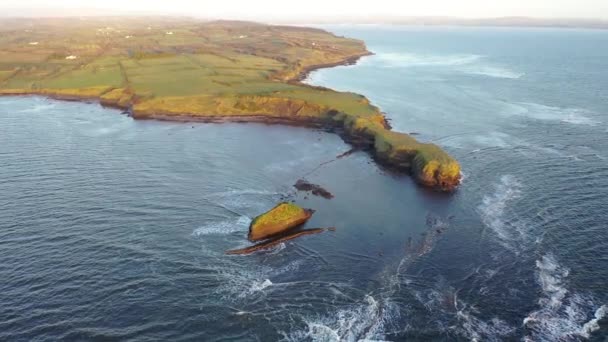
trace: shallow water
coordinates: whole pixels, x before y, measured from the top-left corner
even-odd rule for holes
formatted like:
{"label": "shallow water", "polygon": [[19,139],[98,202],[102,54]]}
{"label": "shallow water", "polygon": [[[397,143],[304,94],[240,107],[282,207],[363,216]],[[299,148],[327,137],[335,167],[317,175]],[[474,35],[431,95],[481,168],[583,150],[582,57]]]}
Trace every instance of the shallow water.
{"label": "shallow water", "polygon": [[[252,124],[198,124],[137,121],[99,105],[54,101],[36,97],[0,97],[0,294],[0,340],[77,340],[110,339],[350,341],[365,340],[520,340],[541,341],[593,339],[601,342],[607,334],[608,279],[606,194],[608,189],[608,95],[608,33],[599,31],[475,29],[431,29],[341,26],[328,28],[337,33],[364,39],[375,54],[356,65],[313,72],[308,82],[363,93],[386,112],[396,130],[419,133],[416,138],[441,144],[462,163],[465,180],[458,192],[448,197],[419,188],[408,177],[385,173],[362,151],[329,163],[306,177],[336,195],[332,201],[295,192],[292,185],[302,176],[350,148],[338,136],[310,129]],[[284,198],[317,210],[307,228],[336,226],[337,230],[288,242],[268,252],[245,256],[226,256],[223,251],[247,246],[246,233],[251,218]]]}

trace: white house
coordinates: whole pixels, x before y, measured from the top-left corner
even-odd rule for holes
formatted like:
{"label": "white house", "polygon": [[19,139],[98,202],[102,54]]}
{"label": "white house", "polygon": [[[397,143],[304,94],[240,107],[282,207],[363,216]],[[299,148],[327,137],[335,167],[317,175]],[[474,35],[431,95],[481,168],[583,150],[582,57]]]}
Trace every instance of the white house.
{"label": "white house", "polygon": [[30,42],[29,45],[37,45],[40,43],[38,42]]}
{"label": "white house", "polygon": [[169,35],[173,35],[173,32],[171,31],[167,31],[166,34]]}
{"label": "white house", "polygon": [[78,57],[74,55],[70,55],[64,58],[67,60],[74,60],[78,58]]}

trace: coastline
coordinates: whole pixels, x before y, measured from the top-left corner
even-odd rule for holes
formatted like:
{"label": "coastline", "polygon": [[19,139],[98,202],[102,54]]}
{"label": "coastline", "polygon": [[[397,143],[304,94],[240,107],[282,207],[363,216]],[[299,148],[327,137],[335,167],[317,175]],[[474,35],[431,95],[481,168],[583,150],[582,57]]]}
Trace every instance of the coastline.
{"label": "coastline", "polygon": [[[112,88],[104,89],[83,89],[81,94],[57,91],[22,91],[0,90],[0,96],[40,96],[63,101],[76,101],[99,104],[105,107],[120,109],[135,120],[148,120],[215,123],[225,123],[229,122],[275,124],[323,129],[339,135],[347,143],[355,147],[369,152],[377,163],[393,171],[410,174],[421,185],[445,192],[453,192],[461,182],[460,167],[456,161],[434,144],[423,144],[406,134],[392,131],[386,118],[379,108],[373,106],[379,114],[370,119],[330,110],[324,118],[290,115],[282,116],[259,114],[219,115],[215,114],[201,115],[194,115],[190,113],[148,112],[141,112],[135,109],[135,96],[129,94],[126,100],[122,97],[114,99],[104,98],[104,95],[118,89]],[[335,62],[305,66],[295,72],[295,76],[287,80],[288,83],[311,88],[333,90],[302,83],[313,71],[338,66],[354,65],[363,57],[373,55],[372,51],[352,55]],[[361,95],[362,99],[368,101],[366,97]]]}

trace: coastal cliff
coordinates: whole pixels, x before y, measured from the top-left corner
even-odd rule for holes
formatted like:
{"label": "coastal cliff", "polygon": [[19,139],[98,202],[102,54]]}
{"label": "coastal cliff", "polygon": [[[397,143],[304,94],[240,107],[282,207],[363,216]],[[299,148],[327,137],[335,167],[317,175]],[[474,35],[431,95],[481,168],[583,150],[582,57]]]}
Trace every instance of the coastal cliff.
{"label": "coastal cliff", "polygon": [[[378,163],[396,171],[409,173],[421,185],[444,191],[453,191],[460,184],[460,165],[437,145],[421,143],[406,134],[392,131],[381,111],[362,95],[307,85],[302,82],[312,70],[356,63],[360,58],[371,54],[362,41],[338,37],[319,29],[273,26],[243,22],[198,22],[186,21],[158,23],[180,32],[179,36],[138,31],[143,23],[128,23],[117,20],[122,31],[134,32],[130,41],[108,39],[116,30],[109,26],[86,38],[98,44],[100,49],[67,56],[61,61],[55,45],[21,47],[19,42],[37,39],[35,30],[27,37],[21,37],[6,49],[12,70],[0,71],[0,95],[42,95],[63,100],[98,101],[103,105],[123,109],[136,119],[214,122],[257,122],[322,128],[339,134],[346,142],[370,152]],[[61,45],[70,33],[75,41],[87,30],[105,23],[79,23],[71,30],[60,29],[56,32],[45,27],[45,37],[54,37]],[[18,58],[27,52],[40,59],[35,62],[20,62]],[[134,42],[147,45],[135,54],[131,50]]]}

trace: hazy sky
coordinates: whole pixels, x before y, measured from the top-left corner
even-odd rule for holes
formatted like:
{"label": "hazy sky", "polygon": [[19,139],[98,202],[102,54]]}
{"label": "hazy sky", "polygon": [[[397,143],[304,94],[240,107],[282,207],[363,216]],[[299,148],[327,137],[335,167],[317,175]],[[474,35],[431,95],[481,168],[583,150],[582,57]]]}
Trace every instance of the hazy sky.
{"label": "hazy sky", "polygon": [[170,14],[182,14],[209,17],[238,18],[299,18],[313,17],[317,18],[383,16],[431,16],[482,17],[516,16],[586,18],[608,18],[608,0],[370,0],[232,0],[168,0],[164,1],[150,0],[107,0],[99,1],[65,0],[0,0],[0,11],[6,15],[12,9],[35,8],[39,10],[47,9],[55,15],[59,9],[92,9],[126,11],[144,11],[149,13]]}

